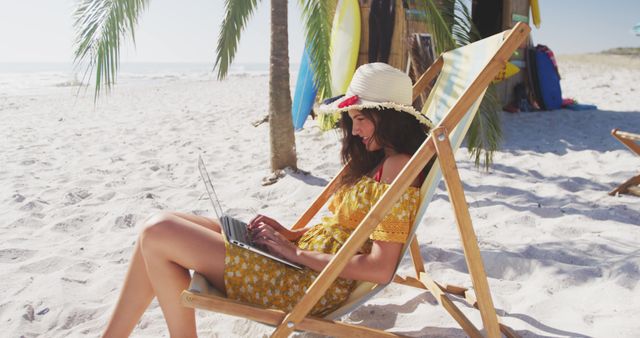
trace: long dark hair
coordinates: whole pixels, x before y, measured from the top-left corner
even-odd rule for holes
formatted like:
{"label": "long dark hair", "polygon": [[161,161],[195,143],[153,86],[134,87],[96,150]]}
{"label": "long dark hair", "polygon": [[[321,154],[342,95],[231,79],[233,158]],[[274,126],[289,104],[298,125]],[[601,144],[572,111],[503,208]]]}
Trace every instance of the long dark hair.
{"label": "long dark hair", "polygon": [[[392,109],[364,109],[360,111],[365,118],[373,122],[375,129],[373,137],[382,148],[391,148],[396,152],[412,156],[428,136],[430,130],[428,126],[422,124],[412,115]],[[352,120],[346,111],[341,113],[340,126],[343,135],[341,157],[343,164],[350,163],[346,174],[340,183],[341,186],[354,184],[363,176],[372,172],[381,162],[384,158],[384,150],[368,151],[365,145],[360,137],[352,135]],[[423,168],[423,176],[427,173],[433,161]]]}

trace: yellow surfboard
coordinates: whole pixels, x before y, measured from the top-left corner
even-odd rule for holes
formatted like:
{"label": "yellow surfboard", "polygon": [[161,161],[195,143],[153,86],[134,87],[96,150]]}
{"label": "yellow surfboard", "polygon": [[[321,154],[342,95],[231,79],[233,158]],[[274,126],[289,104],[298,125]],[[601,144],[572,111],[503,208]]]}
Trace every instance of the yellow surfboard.
{"label": "yellow surfboard", "polygon": [[541,22],[539,5],[538,0],[531,0],[530,4],[531,10],[532,20],[536,28],[540,28],[540,24]]}
{"label": "yellow surfboard", "polygon": [[339,0],[337,4],[332,26],[330,45],[330,52],[331,60],[330,64],[331,74],[331,86],[332,96],[340,95],[345,93],[355,71],[359,52],[361,28],[361,18],[358,0]]}
{"label": "yellow surfboard", "polygon": [[505,68],[500,71],[493,80],[492,82],[495,84],[500,82],[518,73],[520,70],[517,66],[510,62],[507,62]]}

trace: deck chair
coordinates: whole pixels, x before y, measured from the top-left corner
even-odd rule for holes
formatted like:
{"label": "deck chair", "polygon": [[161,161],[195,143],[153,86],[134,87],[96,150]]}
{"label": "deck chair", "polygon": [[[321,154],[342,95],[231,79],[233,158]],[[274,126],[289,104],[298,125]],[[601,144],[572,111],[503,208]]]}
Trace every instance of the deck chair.
{"label": "deck chair", "polygon": [[[640,134],[633,133],[620,131],[616,128],[611,131],[612,136],[624,145],[635,154],[640,156],[640,144],[637,142],[640,142]],[[609,195],[614,196],[618,194],[630,194],[640,196],[640,174],[632,177],[609,192]]]}
{"label": "deck chair", "polygon": [[[505,67],[507,61],[515,50],[527,37],[530,29],[526,24],[520,23],[510,30],[443,54],[421,77],[414,86],[414,99],[426,88],[432,87],[424,110],[436,125],[427,139],[417,151],[330,262],[311,285],[304,296],[289,313],[265,308],[228,299],[222,296],[200,275],[195,273],[189,288],[183,292],[181,297],[183,305],[246,318],[276,327],[271,337],[287,337],[294,331],[307,331],[330,336],[375,337],[399,337],[393,333],[335,320],[359,306],[386,286],[361,281],[343,306],[324,318],[309,316],[309,312],[344,268],[347,262],[364,243],[377,225],[377,220],[382,219],[418,175],[422,168],[436,155],[436,161],[421,187],[421,206],[403,251],[410,253],[416,273],[415,277],[394,276],[393,282],[430,291],[470,337],[482,337],[482,332],[464,315],[447,295],[451,293],[464,298],[474,307],[479,309],[486,337],[499,337],[501,332],[510,337],[517,337],[514,331],[499,323],[491,297],[486,276],[454,158],[454,152],[459,146],[475,114],[487,87],[498,72]],[[437,283],[429,277],[425,270],[415,232],[441,177],[444,178],[454,212],[475,294],[470,290],[460,287]],[[336,189],[340,178],[346,171],[346,166],[327,186],[292,228],[304,227],[317,213]]]}

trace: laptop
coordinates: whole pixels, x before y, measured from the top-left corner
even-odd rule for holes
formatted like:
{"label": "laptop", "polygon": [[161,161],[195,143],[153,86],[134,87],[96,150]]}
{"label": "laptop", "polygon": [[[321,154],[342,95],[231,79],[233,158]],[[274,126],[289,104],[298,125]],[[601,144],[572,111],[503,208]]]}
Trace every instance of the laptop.
{"label": "laptop", "polygon": [[223,234],[229,243],[277,261],[297,269],[303,269],[303,267],[287,260],[273,255],[269,253],[258,245],[253,243],[247,227],[247,223],[227,215],[224,213],[203,160],[200,155],[198,158],[198,168],[216,215],[220,221]]}

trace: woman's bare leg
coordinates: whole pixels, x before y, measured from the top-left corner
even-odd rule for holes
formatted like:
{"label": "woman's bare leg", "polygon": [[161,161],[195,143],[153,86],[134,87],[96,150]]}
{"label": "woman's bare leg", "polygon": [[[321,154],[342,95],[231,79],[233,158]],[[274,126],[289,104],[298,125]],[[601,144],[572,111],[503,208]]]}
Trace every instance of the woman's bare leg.
{"label": "woman's bare leg", "polygon": [[199,225],[204,226],[221,234],[221,227],[217,219],[216,220],[201,216],[186,213],[178,212],[171,212],[171,214],[187,220],[191,222]]}
{"label": "woman's bare leg", "polygon": [[[108,325],[103,335],[105,337],[125,337],[130,334],[155,295],[150,281],[140,247],[140,240],[136,244],[120,296]],[[175,212],[170,214],[163,213],[150,218],[145,223],[145,227],[151,227],[158,222],[163,220],[170,219],[175,216],[205,228],[213,230],[220,233],[220,226],[216,221],[205,217]],[[215,263],[215,261],[210,261],[210,263]]]}
{"label": "woman's bare leg", "polygon": [[111,318],[102,337],[128,337],[144,312],[150,303],[154,296],[140,249],[140,244],[138,240],[135,247],[118,301]]}
{"label": "woman's bare leg", "polygon": [[166,215],[153,222],[152,226],[146,228],[141,237],[141,251],[147,268],[147,272],[155,294],[158,299],[169,328],[172,337],[196,337],[194,310],[180,305],[180,293],[188,287],[190,281],[189,268],[201,272],[218,290],[224,291],[224,269],[225,249],[224,240],[221,234],[174,215]]}

